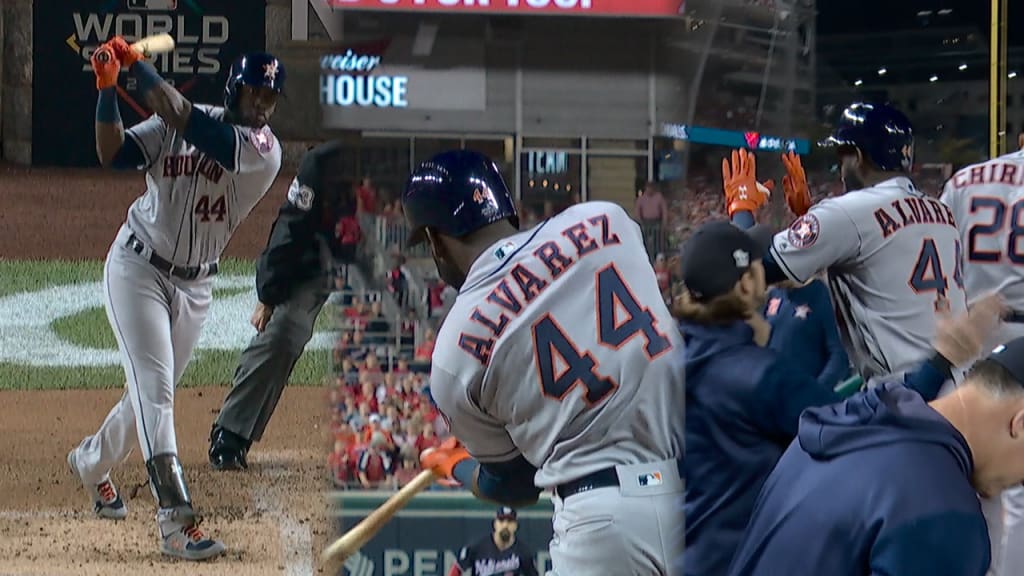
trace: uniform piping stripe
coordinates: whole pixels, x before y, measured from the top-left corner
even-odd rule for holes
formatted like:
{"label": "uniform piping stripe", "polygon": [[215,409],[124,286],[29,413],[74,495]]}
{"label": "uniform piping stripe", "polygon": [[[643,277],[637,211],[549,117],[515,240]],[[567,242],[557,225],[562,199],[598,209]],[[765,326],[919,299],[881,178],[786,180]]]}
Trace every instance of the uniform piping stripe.
{"label": "uniform piping stripe", "polygon": [[770,253],[775,261],[789,278],[791,280],[795,282],[802,283],[806,282],[806,279],[799,278],[790,268],[785,262],[775,247],[774,244],[770,247]]}
{"label": "uniform piping stripe", "polygon": [[125,357],[132,374],[131,383],[133,382],[138,402],[138,417],[142,425],[143,433],[146,443],[146,447],[149,453],[147,456],[152,458],[152,445],[148,435],[148,430],[142,408],[142,402],[136,370],[121,329],[114,308],[114,301],[110,293],[109,272],[109,258],[105,264],[104,277],[104,285],[110,311],[118,341]]}
{"label": "uniform piping stripe", "polygon": [[463,287],[466,290],[472,289],[481,284],[498,273],[513,260],[513,257],[526,247],[530,245],[535,237],[548,222],[548,220],[546,220],[538,225],[528,239],[514,251],[505,257],[501,264],[486,276],[468,288]]}

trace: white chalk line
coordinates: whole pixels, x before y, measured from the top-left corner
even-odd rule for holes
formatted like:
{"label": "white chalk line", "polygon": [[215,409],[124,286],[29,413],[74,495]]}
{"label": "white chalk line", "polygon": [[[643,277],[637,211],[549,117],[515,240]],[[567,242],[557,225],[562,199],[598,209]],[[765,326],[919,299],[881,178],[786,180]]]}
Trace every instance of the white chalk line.
{"label": "white chalk line", "polygon": [[[279,528],[285,576],[313,576],[314,570],[312,551],[312,535],[310,526],[298,523],[289,512],[283,492],[287,484],[279,481],[287,477],[287,469],[271,468],[265,474],[270,482],[262,483],[253,489],[253,498],[255,509],[272,517]],[[264,454],[266,458],[272,455]]]}

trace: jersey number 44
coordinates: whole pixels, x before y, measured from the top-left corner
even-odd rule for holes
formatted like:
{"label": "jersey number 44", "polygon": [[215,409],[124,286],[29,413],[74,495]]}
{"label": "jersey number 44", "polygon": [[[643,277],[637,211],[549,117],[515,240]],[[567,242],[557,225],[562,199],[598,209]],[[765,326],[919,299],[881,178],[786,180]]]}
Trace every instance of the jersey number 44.
{"label": "jersey number 44", "polygon": [[[546,313],[533,324],[532,329],[536,362],[542,393],[547,397],[562,401],[577,385],[585,389],[583,399],[588,406],[601,402],[617,389],[619,384],[613,377],[601,372],[599,363],[592,351],[580,350],[550,312]],[[671,341],[657,328],[657,320],[649,309],[641,306],[613,264],[596,273],[596,295],[597,337],[599,345],[609,351],[619,350],[636,336],[644,338],[643,352],[648,362],[672,349]],[[625,362],[630,369],[642,370],[642,363]]]}
{"label": "jersey number 44", "polygon": [[209,195],[204,195],[199,197],[196,203],[194,211],[200,222],[208,222],[213,221],[220,222],[224,221],[227,210],[225,196],[219,196],[212,200]]}
{"label": "jersey number 44", "polygon": [[[949,279],[944,270],[939,256],[940,252],[933,238],[925,237],[922,241],[922,245],[908,284],[915,294],[934,293],[936,310],[949,311],[948,291],[949,287]],[[955,261],[952,280],[955,286],[962,291],[964,287],[962,268],[962,248],[959,239],[955,244]]]}

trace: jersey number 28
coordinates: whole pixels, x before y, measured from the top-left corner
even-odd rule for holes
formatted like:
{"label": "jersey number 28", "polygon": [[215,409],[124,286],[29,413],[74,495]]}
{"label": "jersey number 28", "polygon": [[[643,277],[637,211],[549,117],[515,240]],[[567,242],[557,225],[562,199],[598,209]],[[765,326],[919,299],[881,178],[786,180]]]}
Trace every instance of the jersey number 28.
{"label": "jersey number 28", "polygon": [[[545,396],[562,401],[576,386],[582,386],[586,391],[583,397],[588,406],[601,402],[619,387],[613,376],[602,375],[599,370],[599,364],[592,351],[580,351],[551,314],[547,313],[535,322],[532,328],[536,361],[542,392]],[[650,361],[672,349],[671,341],[657,329],[657,322],[652,312],[639,304],[615,266],[611,265],[596,273],[596,299],[597,335],[600,345],[610,351],[618,350],[637,335],[644,338],[644,352]]]}
{"label": "jersey number 28", "polygon": [[1009,206],[1000,198],[988,197],[972,197],[970,205],[970,213],[974,214],[982,210],[990,209],[992,213],[992,221],[988,224],[973,224],[968,231],[968,260],[975,263],[999,263],[1004,255],[998,250],[984,250],[977,248],[976,244],[979,237],[992,236],[1003,232],[1007,225],[1007,216],[1009,215],[1009,231],[1007,235],[1006,258],[1014,265],[1024,265],[1024,253],[1020,248],[1019,241],[1024,238],[1024,222],[1021,222],[1021,217],[1024,212],[1024,199]]}
{"label": "jersey number 28", "polygon": [[[936,309],[948,309],[948,300],[947,293],[949,286],[949,281],[943,270],[939,252],[934,239],[929,237],[925,237],[912,273],[908,283],[914,292],[920,294],[934,291],[936,299]],[[955,261],[953,276],[954,285],[962,290],[964,286],[962,274],[962,250],[960,241],[955,241]]]}

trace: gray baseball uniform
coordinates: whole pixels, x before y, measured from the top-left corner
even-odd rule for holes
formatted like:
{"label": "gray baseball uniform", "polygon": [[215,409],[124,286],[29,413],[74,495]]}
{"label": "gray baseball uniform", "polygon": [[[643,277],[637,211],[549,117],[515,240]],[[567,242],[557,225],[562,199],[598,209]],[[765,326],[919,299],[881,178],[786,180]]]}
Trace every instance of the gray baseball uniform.
{"label": "gray baseball uniform", "polygon": [[[941,201],[948,206],[959,224],[961,242],[964,247],[964,280],[969,304],[989,294],[1000,293],[1010,308],[1019,314],[1024,313],[1024,242],[1024,169],[1024,150],[964,168],[956,173],[945,185]],[[1005,513],[996,504],[985,510],[993,546],[993,576],[1024,574],[1024,488],[1013,488],[1004,493],[1002,500]],[[1024,335],[1024,322],[1006,322],[992,335],[986,350]]]}
{"label": "gray baseball uniform", "polygon": [[595,489],[561,499],[555,496],[554,536],[550,549],[555,572],[562,576],[621,574],[665,575],[683,546],[675,531],[682,524],[677,505],[683,489],[677,462],[683,455],[684,399],[682,340],[660,295],[655,274],[646,256],[641,230],[617,204],[593,202],[573,206],[544,223],[495,244],[473,263],[464,286],[440,331],[432,360],[431,392],[453,433],[480,462],[508,461],[521,454],[538,469],[535,484],[549,489],[614,466],[621,486]]}
{"label": "gray baseball uniform", "polygon": [[907,177],[896,177],[869,188],[822,201],[774,238],[771,254],[789,278],[803,283],[819,271],[826,270],[844,343],[855,366],[865,381],[902,372],[929,356],[939,310],[948,310],[955,314],[966,309],[961,266],[961,245],[954,215],[947,207],[917,190]]}
{"label": "gray baseball uniform", "polygon": [[[126,130],[126,137],[141,149],[145,162],[147,190],[129,207],[126,223],[121,227],[107,255],[104,278],[106,312],[120,349],[127,380],[126,391],[94,436],[87,437],[78,449],[77,462],[84,482],[99,482],[131,452],[131,437],[136,434],[146,461],[156,454],[177,454],[173,415],[174,389],[190,359],[212,298],[212,273],[233,232],[265,194],[280,168],[281,148],[271,130],[233,126],[235,170],[229,171],[185,141],[182,135],[155,115]],[[215,119],[223,119],[223,109],[196,105]],[[158,261],[168,265],[169,270],[159,270]]]}

